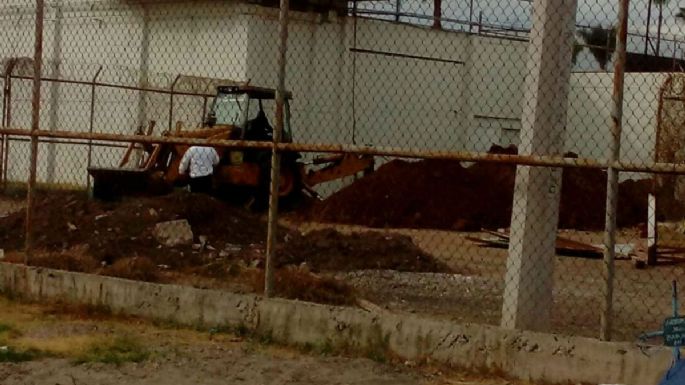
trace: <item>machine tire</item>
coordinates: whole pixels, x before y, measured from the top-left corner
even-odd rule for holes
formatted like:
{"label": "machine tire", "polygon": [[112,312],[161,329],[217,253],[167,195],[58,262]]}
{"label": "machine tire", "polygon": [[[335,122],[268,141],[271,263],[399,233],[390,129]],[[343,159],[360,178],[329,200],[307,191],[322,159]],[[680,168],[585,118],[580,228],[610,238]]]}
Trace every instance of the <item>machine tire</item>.
{"label": "machine tire", "polygon": [[[279,185],[279,207],[284,210],[290,210],[296,207],[297,203],[299,203],[302,197],[302,181],[297,162],[286,161],[281,163],[281,181],[288,181],[285,185]],[[260,169],[260,184],[255,195],[256,200],[255,205],[258,210],[264,210],[268,209],[270,182],[270,172],[271,170],[270,159],[267,160],[270,162],[262,162]]]}
{"label": "machine tire", "polygon": [[292,210],[299,204],[303,196],[302,187],[302,181],[299,169],[296,163],[283,164],[284,167],[281,170],[281,179],[282,183],[287,180],[289,188],[285,190],[279,187],[279,204],[282,209],[287,210]]}

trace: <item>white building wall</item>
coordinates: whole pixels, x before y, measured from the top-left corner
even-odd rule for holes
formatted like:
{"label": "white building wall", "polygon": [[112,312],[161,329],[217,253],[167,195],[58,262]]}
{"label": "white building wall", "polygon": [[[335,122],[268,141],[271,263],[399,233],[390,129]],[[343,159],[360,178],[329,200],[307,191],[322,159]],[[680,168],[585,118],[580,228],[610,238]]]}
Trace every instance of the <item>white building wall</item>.
{"label": "white building wall", "polygon": [[469,73],[468,88],[469,112],[469,121],[465,149],[473,151],[487,151],[494,142],[503,145],[518,144],[518,133],[521,127],[520,119],[522,112],[523,87],[526,74],[527,48],[527,43],[519,41],[498,39],[473,35],[471,52],[468,62]]}
{"label": "white building wall", "polygon": [[[527,50],[524,42],[442,31],[376,20],[352,19],[291,12],[287,86],[294,94],[292,123],[297,142],[351,143],[421,149],[486,151],[494,143],[505,145],[518,142]],[[101,2],[66,0],[62,1],[61,52],[56,51],[57,13],[52,0],[45,32],[45,61],[61,65],[46,65],[46,71],[58,71],[61,78],[89,81],[100,66],[104,67],[99,81],[127,85],[143,83],[151,87],[168,88],[178,74],[223,79],[250,80],[251,84],[272,87],[276,86],[278,37],[277,10],[232,2],[150,3],[146,6],[115,1]],[[590,157],[603,157],[607,148],[612,75],[603,73],[573,73],[569,98],[566,150]],[[97,87],[94,131],[131,133],[138,125],[155,119],[158,131],[169,127],[169,95]],[[623,153],[625,159],[649,161],[653,147],[657,93],[664,74],[627,74]],[[89,130],[90,86],[61,84],[55,93],[59,102],[56,114],[51,114],[51,86],[44,82],[41,127],[85,131]],[[0,5],[0,30],[8,31],[6,39],[0,39],[0,59],[33,55],[33,9],[22,10]],[[55,183],[84,184],[87,151],[85,146],[41,146],[39,180],[47,180],[51,150],[56,168]],[[30,81],[13,80],[13,127],[30,126]],[[196,126],[201,120],[202,98],[175,96],[172,125],[179,120]],[[14,142],[10,154],[10,179],[23,180],[27,177],[28,145]],[[114,165],[121,157],[122,149],[94,149],[93,164],[105,166]],[[195,90],[191,84],[178,84],[177,90]],[[368,51],[353,54],[352,49]]]}

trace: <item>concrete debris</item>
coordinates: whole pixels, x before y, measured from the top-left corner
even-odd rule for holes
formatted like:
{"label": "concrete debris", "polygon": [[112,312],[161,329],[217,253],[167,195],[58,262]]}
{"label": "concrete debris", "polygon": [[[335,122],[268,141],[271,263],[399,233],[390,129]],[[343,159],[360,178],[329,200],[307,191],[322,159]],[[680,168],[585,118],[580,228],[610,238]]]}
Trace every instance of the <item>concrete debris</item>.
{"label": "concrete debris", "polygon": [[255,259],[250,263],[250,267],[255,268],[257,268],[261,266],[262,265],[262,261],[259,259]]}
{"label": "concrete debris", "polygon": [[219,255],[220,258],[226,258],[230,256],[231,255],[228,251],[224,250],[220,251],[218,255]]}
{"label": "concrete debris", "polygon": [[227,243],[224,248],[224,252],[225,251],[229,253],[237,253],[241,251],[243,249],[241,245]]}
{"label": "concrete debris", "polygon": [[192,247],[193,250],[196,251],[200,251],[202,248],[202,244],[193,244]]}
{"label": "concrete debris", "polygon": [[181,220],[177,220],[157,223],[153,230],[153,235],[159,243],[167,247],[172,247],[184,245],[191,245],[193,241],[193,235],[191,227],[187,220],[183,219]]}
{"label": "concrete debris", "polygon": [[0,249],[0,260],[3,260],[5,258],[4,249]]}
{"label": "concrete debris", "polygon": [[73,231],[77,230],[77,227],[73,224],[70,222],[69,223],[68,221],[67,226],[69,230],[69,231]]}
{"label": "concrete debris", "polygon": [[[614,250],[616,258],[629,258],[636,254],[636,248],[634,244],[615,244]],[[594,246],[603,250],[604,250],[604,245],[600,244],[596,244],[592,246]]]}
{"label": "concrete debris", "polygon": [[104,213],[106,214],[102,214],[95,216],[94,220],[98,221],[109,216],[110,214],[108,213]]}
{"label": "concrete debris", "polygon": [[206,247],[207,243],[207,236],[203,235],[200,235],[198,238],[201,246],[201,247],[199,248],[203,250]]}
{"label": "concrete debris", "polygon": [[156,217],[158,215],[157,211],[153,208],[149,208],[148,212],[150,216]]}
{"label": "concrete debris", "polygon": [[[593,245],[563,237],[557,235],[556,250],[559,255],[595,258],[603,258],[603,246]],[[483,231],[493,236],[488,238],[480,237],[467,237],[465,238],[483,247],[504,248],[508,248],[509,242],[509,236],[507,233],[484,230]],[[622,245],[620,251],[626,251],[631,250],[626,245]],[[616,253],[618,257],[622,257],[623,254]]]}

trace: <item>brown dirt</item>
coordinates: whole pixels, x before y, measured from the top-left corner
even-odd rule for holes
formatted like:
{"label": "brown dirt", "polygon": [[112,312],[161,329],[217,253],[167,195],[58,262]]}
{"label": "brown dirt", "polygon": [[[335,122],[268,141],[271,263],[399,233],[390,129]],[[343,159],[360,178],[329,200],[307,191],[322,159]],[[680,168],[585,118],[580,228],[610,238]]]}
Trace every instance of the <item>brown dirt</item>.
{"label": "brown dirt", "polygon": [[[314,275],[305,270],[290,267],[282,269],[276,271],[274,279],[274,286],[276,294],[280,297],[312,302],[323,303],[338,305],[350,305],[354,304],[355,293],[349,285],[341,281],[330,277]],[[257,274],[254,274],[251,282],[253,290],[260,293],[264,291],[264,271],[260,270]]]}
{"label": "brown dirt", "polygon": [[[463,231],[508,227],[510,223],[516,170],[514,165],[487,163],[478,163],[466,168],[456,161],[427,159],[420,161],[394,160],[381,166],[376,172],[359,180],[322,201],[313,205],[306,215],[308,219],[323,222],[354,224],[372,227],[449,229]],[[595,230],[603,228],[606,187],[606,172],[598,170],[571,168],[564,170],[563,175],[559,227],[566,229]],[[651,180],[634,181],[630,180],[620,184],[618,223],[622,228],[645,222],[647,194],[651,186]],[[489,153],[515,154],[518,150],[513,146],[506,148],[492,146]]]}
{"label": "brown dirt", "polygon": [[[37,196],[33,227],[36,235],[34,245],[38,252],[31,259],[31,265],[114,276],[131,279],[160,282],[176,281],[179,275],[238,281],[258,291],[254,276],[259,274],[263,266],[266,225],[263,217],[204,195],[182,193],[158,197],[125,200],[118,203],[105,203],[88,199],[85,195],[67,192],[51,193]],[[287,269],[291,266],[306,263],[306,269],[300,272],[278,273],[277,292],[286,297],[315,300],[328,303],[345,304],[353,300],[351,290],[343,283],[315,276],[307,277],[309,271],[331,271],[386,268],[408,271],[449,271],[446,267],[414,245],[410,238],[401,235],[353,234],[344,235],[331,230],[304,235],[280,226],[278,233],[278,268]],[[185,218],[190,224],[198,244],[200,235],[206,236],[210,247],[195,251],[192,246],[163,247],[153,238],[152,231],[156,223]],[[13,252],[23,249],[25,210],[0,218],[0,243],[6,251]],[[24,257],[18,253],[10,253],[8,261],[21,262]],[[220,256],[220,251],[227,248],[228,255]]]}
{"label": "brown dirt", "polygon": [[432,257],[415,245],[409,236],[397,234],[383,234],[375,232],[355,232],[344,234],[332,229],[312,231],[305,236],[298,236],[286,243],[285,252],[281,257],[283,264],[292,264],[305,263],[318,271],[349,271],[371,269],[423,272],[446,272],[451,271],[448,267]]}

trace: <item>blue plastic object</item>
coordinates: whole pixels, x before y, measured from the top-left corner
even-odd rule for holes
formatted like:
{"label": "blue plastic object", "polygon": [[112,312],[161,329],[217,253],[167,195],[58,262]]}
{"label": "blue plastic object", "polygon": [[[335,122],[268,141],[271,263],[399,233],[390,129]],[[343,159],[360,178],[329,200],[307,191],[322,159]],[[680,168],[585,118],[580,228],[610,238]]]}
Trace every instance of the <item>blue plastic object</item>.
{"label": "blue plastic object", "polygon": [[659,383],[659,385],[681,385],[685,384],[685,360],[679,360],[675,361]]}
{"label": "blue plastic object", "polygon": [[[660,331],[644,334],[641,339],[651,338],[658,336],[663,336],[666,341],[673,341],[673,360],[671,366],[658,385],[685,385],[685,360],[681,360],[680,347],[679,345],[682,340],[682,332],[679,333],[678,327],[671,327],[674,322],[669,322],[668,318],[664,324],[664,328]],[[675,279],[672,283],[672,301],[673,317],[669,319],[679,321],[678,306],[678,293]]]}

